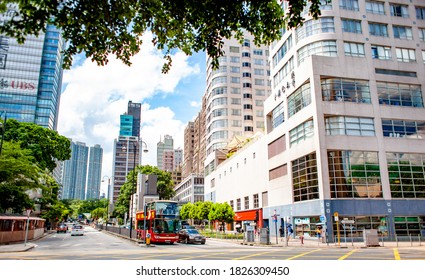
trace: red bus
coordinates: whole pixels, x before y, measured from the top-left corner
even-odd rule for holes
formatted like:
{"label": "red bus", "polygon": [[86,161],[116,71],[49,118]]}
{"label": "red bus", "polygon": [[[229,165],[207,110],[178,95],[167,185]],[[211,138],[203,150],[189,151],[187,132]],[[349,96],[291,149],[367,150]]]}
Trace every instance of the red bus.
{"label": "red bus", "polygon": [[151,237],[151,243],[165,243],[172,244],[178,240],[179,222],[179,209],[177,201],[161,200],[155,200],[147,203],[145,208],[146,212],[146,216],[144,211],[140,211],[136,213],[136,229],[138,238],[145,240],[146,233],[149,232]]}

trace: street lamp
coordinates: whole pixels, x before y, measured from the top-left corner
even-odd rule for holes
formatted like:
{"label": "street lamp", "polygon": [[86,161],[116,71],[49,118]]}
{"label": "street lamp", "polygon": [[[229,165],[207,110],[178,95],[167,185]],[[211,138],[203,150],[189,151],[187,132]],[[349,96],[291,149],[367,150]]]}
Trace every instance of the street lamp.
{"label": "street lamp", "polygon": [[108,200],[107,211],[107,215],[106,228],[109,221],[109,205],[111,202],[111,197],[113,192],[111,190],[111,185],[110,182],[112,181],[110,180],[115,178],[114,176],[110,176],[104,175],[102,179],[102,183],[106,177],[108,179],[108,183],[107,188],[108,186],[107,194]]}

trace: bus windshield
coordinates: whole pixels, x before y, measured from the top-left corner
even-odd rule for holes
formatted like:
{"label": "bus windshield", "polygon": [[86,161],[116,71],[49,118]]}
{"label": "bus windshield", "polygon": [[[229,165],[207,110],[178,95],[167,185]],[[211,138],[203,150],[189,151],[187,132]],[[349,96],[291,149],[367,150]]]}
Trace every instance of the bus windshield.
{"label": "bus windshield", "polygon": [[154,225],[153,229],[155,233],[174,233],[178,231],[178,223],[179,225],[178,219],[164,219],[160,218],[162,219],[155,219],[154,221]]}

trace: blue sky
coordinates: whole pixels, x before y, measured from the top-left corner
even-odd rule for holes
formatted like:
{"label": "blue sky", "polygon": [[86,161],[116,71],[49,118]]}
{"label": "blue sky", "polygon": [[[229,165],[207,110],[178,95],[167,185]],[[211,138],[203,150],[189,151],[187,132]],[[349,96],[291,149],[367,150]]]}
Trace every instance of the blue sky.
{"label": "blue sky", "polygon": [[[102,176],[112,176],[113,144],[119,133],[119,116],[127,111],[128,100],[142,104],[141,120],[142,124],[141,133],[142,140],[147,143],[149,152],[143,155],[142,164],[156,165],[156,143],[166,134],[173,136],[175,148],[183,148],[183,133],[187,123],[195,118],[199,111],[201,101],[205,88],[205,53],[197,53],[191,56],[187,56],[177,50],[173,55],[173,61],[171,69],[168,74],[162,74],[161,69],[164,62],[162,53],[154,48],[151,44],[147,43],[141,47],[141,51],[131,59],[132,64],[130,68],[110,55],[107,66],[98,66],[90,60],[81,55],[74,59],[74,64],[71,69],[64,72],[63,87],[59,112],[58,132],[74,141],[84,142],[88,146],[99,144],[104,150],[102,172]],[[146,34],[143,42],[151,42],[151,34]],[[103,182],[101,191],[106,191],[106,186]]]}

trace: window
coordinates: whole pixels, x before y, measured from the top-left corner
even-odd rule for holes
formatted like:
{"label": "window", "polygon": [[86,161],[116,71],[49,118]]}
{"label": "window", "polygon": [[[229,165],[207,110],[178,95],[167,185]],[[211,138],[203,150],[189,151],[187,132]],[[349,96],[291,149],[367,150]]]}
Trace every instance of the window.
{"label": "window", "polygon": [[343,32],[347,32],[352,33],[362,34],[361,22],[360,20],[348,19],[342,19],[342,28]]}
{"label": "window", "polygon": [[230,62],[233,63],[239,63],[240,61],[240,57],[231,56],[230,58]]}
{"label": "window", "polygon": [[288,117],[290,118],[302,109],[307,106],[311,104],[311,99],[310,84],[308,83],[303,85],[288,97]]}
{"label": "window", "polygon": [[254,49],[253,52],[254,55],[259,55],[259,56],[263,55],[263,50],[259,49]]}
{"label": "window", "polygon": [[255,85],[259,85],[264,86],[265,84],[265,80],[263,79],[255,79]]}
{"label": "window", "polygon": [[231,90],[231,94],[240,94],[241,91],[240,88],[238,88],[232,87]]}
{"label": "window", "polygon": [[227,77],[225,76],[221,76],[223,77],[217,77],[212,79],[211,85],[213,86],[219,84],[227,83]]}
{"label": "window", "polygon": [[254,194],[253,197],[253,208],[259,208],[259,196],[258,194]]}
{"label": "window", "polygon": [[383,119],[382,122],[383,133],[384,137],[406,138],[411,139],[425,139],[425,121],[415,121],[399,120],[395,120]]}
{"label": "window", "polygon": [[249,209],[249,197],[247,196],[245,197],[244,198],[244,208],[245,210]]}
{"label": "window", "polygon": [[231,83],[240,83],[240,77],[231,77]]}
{"label": "window", "polygon": [[223,94],[226,94],[227,92],[227,87],[217,87],[213,89],[212,92],[212,96]]}
{"label": "window", "polygon": [[251,83],[243,83],[243,88],[251,88],[252,87]]}
{"label": "window", "polygon": [[425,198],[425,154],[397,153],[388,153],[386,154],[390,184],[391,194],[392,198]]}
{"label": "window", "polygon": [[244,39],[243,46],[246,47],[250,47],[250,40],[248,39]]}
{"label": "window", "polygon": [[251,126],[245,126],[244,129],[244,131],[248,132],[248,131],[252,132],[253,131],[253,127]]}
{"label": "window", "polygon": [[363,57],[365,56],[364,45],[360,43],[344,42],[344,47],[345,55],[348,56]]}
{"label": "window", "polygon": [[270,170],[269,171],[269,181],[282,177],[287,175],[287,164],[286,164],[279,166]]}
{"label": "window", "polygon": [[291,34],[279,49],[273,57],[273,66],[275,66],[282,60],[285,55],[289,50],[292,46],[292,36]]}
{"label": "window", "polygon": [[264,60],[262,59],[254,59],[254,64],[257,65],[264,65]]}
{"label": "window", "polygon": [[421,41],[425,41],[425,29],[423,28],[418,28],[419,32],[419,38]]}
{"label": "window", "polygon": [[312,137],[314,134],[314,127],[313,120],[309,120],[299,125],[293,129],[289,131],[290,146],[291,146],[307,139]]}
{"label": "window", "polygon": [[293,197],[295,202],[300,201],[304,201],[316,199],[319,199],[319,186],[318,179],[316,155],[314,152],[310,154],[305,156],[297,159],[291,162],[292,168]]}
{"label": "window", "polygon": [[329,176],[331,193],[331,198],[383,198],[379,163],[377,152],[340,150],[328,151]]}
{"label": "window", "polygon": [[369,13],[376,14],[385,15],[384,2],[376,1],[367,1],[366,4],[366,11]]}
{"label": "window", "polygon": [[251,115],[244,115],[244,120],[253,120],[253,116]]}
{"label": "window", "polygon": [[321,85],[322,95],[323,101],[335,101],[348,102],[367,103],[371,103],[369,83],[368,81],[360,80],[349,79],[333,78],[321,78]]}
{"label": "window", "polygon": [[327,135],[341,135],[362,136],[375,136],[375,132],[373,118],[350,117],[348,116],[334,116],[330,117],[325,117],[325,123],[326,131]]}
{"label": "window", "polygon": [[242,67],[251,67],[251,63],[249,62],[243,62],[242,65]]}
{"label": "window", "polygon": [[232,199],[229,204],[231,205],[229,206],[233,209],[231,210],[234,210],[234,202]]}
{"label": "window", "polygon": [[230,72],[233,73],[240,73],[240,67],[236,67],[232,66],[230,68]]}
{"label": "window", "polygon": [[236,105],[240,105],[241,103],[241,99],[239,98],[231,98],[231,104]]}
{"label": "window", "polygon": [[264,69],[254,69],[254,74],[256,75],[260,75],[264,76]]}
{"label": "window", "polygon": [[390,3],[390,10],[391,16],[407,18],[409,17],[408,10],[408,6],[406,5],[397,4],[393,3]]}
{"label": "window", "polygon": [[307,45],[301,48],[297,51],[298,59],[298,64],[300,64],[308,57],[312,55],[318,55],[323,56],[336,57],[337,56],[337,52],[336,41],[319,41]]}
{"label": "window", "polygon": [[425,7],[415,7],[416,13],[416,18],[419,19],[424,20],[425,18]]}
{"label": "window", "polygon": [[389,60],[392,58],[391,53],[391,48],[386,46],[376,46],[372,45],[371,48],[372,53],[372,57],[375,59],[385,60]]}
{"label": "window", "polygon": [[243,107],[244,105],[244,109],[252,109],[252,105],[250,104],[244,104]]}
{"label": "window", "polygon": [[414,62],[416,61],[415,54],[415,50],[412,49],[396,48],[396,56],[398,61],[403,62]]}
{"label": "window", "polygon": [[237,200],[237,209],[235,210],[239,210],[237,211],[241,210],[241,200],[239,197]]}
{"label": "window", "polygon": [[242,121],[240,120],[232,120],[232,127],[241,127],[242,125]]}
{"label": "window", "polygon": [[413,36],[411,27],[393,25],[393,28],[394,38],[405,40],[413,40]]}
{"label": "window", "polygon": [[243,52],[242,55],[242,57],[250,57],[250,53],[248,52]]}
{"label": "window", "polygon": [[248,93],[244,93],[243,95],[243,99],[244,98],[252,99],[252,94]]}
{"label": "window", "polygon": [[247,72],[243,72],[243,77],[251,77],[251,73]]}
{"label": "window", "polygon": [[369,31],[370,35],[376,36],[387,37],[388,37],[388,35],[387,24],[377,23],[369,23]]}
{"label": "window", "polygon": [[296,38],[297,42],[303,39],[316,34],[325,33],[333,33],[335,32],[334,23],[334,19],[331,17],[323,17],[316,20],[310,20],[306,21],[303,25],[297,28],[296,33]]}
{"label": "window", "polygon": [[232,115],[235,116],[240,116],[241,114],[241,109],[232,109]]}
{"label": "window", "polygon": [[273,78],[273,86],[276,87],[277,87],[280,82],[291,73],[291,72],[294,68],[294,60],[292,56],[283,66]]}
{"label": "window", "polygon": [[340,1],[339,5],[341,9],[356,11],[360,11],[359,10],[358,0],[340,0]]}
{"label": "window", "polygon": [[273,109],[272,114],[272,127],[275,128],[284,122],[284,104],[282,101],[277,107]]}
{"label": "window", "polygon": [[264,104],[264,100],[256,100],[255,103],[256,106],[263,106]]}
{"label": "window", "polygon": [[401,84],[397,83],[377,82],[377,89],[379,101],[380,104],[384,104],[396,106],[421,107],[424,107],[422,97],[421,86],[419,85]]}
{"label": "window", "polygon": [[230,52],[235,53],[239,53],[239,47],[234,46],[230,46],[229,49]]}

